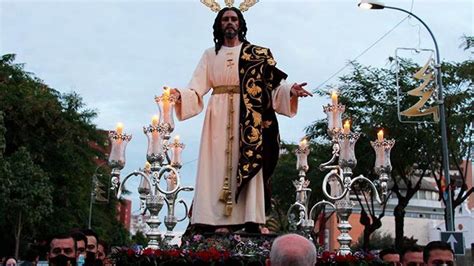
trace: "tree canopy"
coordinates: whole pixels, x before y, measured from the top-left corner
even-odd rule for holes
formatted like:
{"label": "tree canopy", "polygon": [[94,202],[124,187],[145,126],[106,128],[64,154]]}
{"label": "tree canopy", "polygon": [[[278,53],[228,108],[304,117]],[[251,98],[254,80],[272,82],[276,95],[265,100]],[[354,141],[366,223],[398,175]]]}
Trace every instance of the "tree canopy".
{"label": "tree canopy", "polygon": [[[105,144],[105,136],[98,131],[92,120],[96,115],[95,111],[88,109],[79,95],[73,92],[63,94],[45,84],[43,81],[23,69],[23,65],[15,63],[15,56],[10,54],[0,57],[0,113],[3,113],[3,121],[0,125],[0,147],[3,146],[0,164],[2,171],[1,179],[5,179],[8,188],[1,192],[10,193],[10,197],[1,197],[0,212],[17,217],[21,212],[24,222],[27,216],[34,222],[34,226],[25,227],[21,239],[23,244],[37,240],[46,239],[50,236],[59,232],[67,232],[73,228],[86,228],[88,221],[89,205],[91,189],[91,179],[97,166],[93,160],[99,158],[105,159],[106,155],[92,148],[90,143]],[[123,244],[126,239],[113,239],[117,231],[126,232],[115,218],[115,200],[111,200],[108,205],[95,208],[93,213],[101,219],[93,219],[93,227],[103,239],[110,242],[116,240],[115,244]],[[0,250],[11,253],[13,234],[17,222],[2,215],[0,231],[3,239]],[[34,200],[37,204],[25,204]]]}

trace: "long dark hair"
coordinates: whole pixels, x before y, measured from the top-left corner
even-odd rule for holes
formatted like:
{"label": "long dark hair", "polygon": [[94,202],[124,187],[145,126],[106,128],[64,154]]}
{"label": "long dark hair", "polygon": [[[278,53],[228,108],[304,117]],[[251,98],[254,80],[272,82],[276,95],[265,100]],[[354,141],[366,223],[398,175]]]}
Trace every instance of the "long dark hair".
{"label": "long dark hair", "polygon": [[241,42],[247,42],[246,37],[247,29],[245,20],[242,13],[238,8],[232,7],[223,7],[218,13],[215,19],[213,26],[213,31],[215,47],[216,55],[224,43],[224,33],[222,29],[221,22],[223,15],[226,11],[234,11],[237,15],[239,19],[239,22],[238,37]]}

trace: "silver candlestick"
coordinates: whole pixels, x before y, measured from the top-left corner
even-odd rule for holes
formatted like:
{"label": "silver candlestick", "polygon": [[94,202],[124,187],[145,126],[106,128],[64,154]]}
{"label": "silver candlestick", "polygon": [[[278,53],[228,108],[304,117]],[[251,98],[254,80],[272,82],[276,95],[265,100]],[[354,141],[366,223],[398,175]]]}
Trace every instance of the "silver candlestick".
{"label": "silver candlestick", "polygon": [[[377,140],[371,142],[376,154],[376,160],[374,169],[378,176],[378,180],[374,182],[362,175],[352,178],[353,170],[357,163],[354,150],[355,146],[360,134],[351,132],[349,121],[345,122],[343,128],[337,126],[342,125],[341,116],[345,109],[345,106],[337,103],[337,94],[332,93],[332,105],[324,106],[324,111],[327,115],[329,124],[328,133],[332,140],[333,145],[332,158],[327,162],[320,165],[319,167],[322,171],[326,170],[330,170],[323,179],[322,188],[324,196],[331,201],[327,201],[323,200],[315,204],[308,213],[307,209],[309,197],[304,198],[305,202],[296,201],[290,208],[288,212],[288,216],[290,223],[293,227],[303,224],[314,227],[314,214],[315,210],[323,205],[327,205],[334,208],[339,219],[338,227],[340,234],[337,239],[340,245],[338,253],[344,255],[351,253],[350,246],[352,239],[349,233],[352,227],[349,222],[349,218],[351,214],[354,205],[350,197],[350,192],[354,184],[361,181],[366,182],[374,193],[375,200],[380,204],[384,201],[387,195],[387,186],[392,168],[390,162],[390,152],[395,142],[394,140],[385,140],[383,137],[383,131],[379,132]],[[291,218],[290,214],[297,206],[300,211],[300,221],[295,221]],[[299,168],[299,177],[298,184],[306,184],[306,171],[302,172]],[[299,229],[306,235],[308,230],[303,226]],[[302,189],[297,186],[297,197],[302,193]],[[382,200],[380,197],[379,190],[382,195]],[[297,157],[300,152],[297,149]],[[330,192],[327,190],[330,186]]]}
{"label": "silver candlestick", "polygon": [[[169,89],[166,89],[164,95],[155,97],[155,100],[159,107],[160,117],[154,116],[152,120],[152,124],[143,128],[144,133],[147,137],[148,141],[147,156],[146,154],[147,163],[144,169],[130,173],[120,183],[120,170],[125,166],[125,146],[132,137],[128,135],[121,135],[122,128],[118,128],[117,131],[113,131],[109,134],[112,146],[112,151],[109,160],[109,164],[112,168],[112,189],[116,191],[117,198],[120,198],[125,184],[131,176],[138,176],[141,178],[138,190],[141,205],[140,208],[143,215],[148,211],[151,215],[146,221],[150,228],[146,233],[149,240],[148,247],[154,249],[158,249],[160,240],[169,243],[174,237],[173,230],[177,223],[186,219],[186,215],[188,211],[188,207],[185,201],[181,199],[177,199],[178,195],[181,191],[193,191],[195,188],[188,186],[182,187],[179,171],[182,165],[181,160],[181,153],[185,146],[183,143],[179,143],[179,138],[175,138],[173,143],[169,143],[170,136],[174,129],[174,125],[172,113],[174,108],[175,99],[169,93]],[[159,214],[164,204],[167,204],[167,214],[164,218],[164,223],[167,230],[163,235],[159,230],[160,222]],[[185,213],[184,217],[178,219],[175,214],[176,201],[184,206]],[[160,188],[160,182],[162,179],[166,181],[166,189]],[[172,157],[168,156],[171,151]]]}

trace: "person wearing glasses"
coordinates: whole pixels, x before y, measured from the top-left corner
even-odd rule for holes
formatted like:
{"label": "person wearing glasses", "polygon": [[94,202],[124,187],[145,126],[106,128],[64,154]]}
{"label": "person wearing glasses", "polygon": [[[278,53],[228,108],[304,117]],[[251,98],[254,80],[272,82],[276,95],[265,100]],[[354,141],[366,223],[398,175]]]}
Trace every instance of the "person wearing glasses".
{"label": "person wearing glasses", "polygon": [[451,266],[455,265],[454,260],[454,252],[449,244],[445,242],[439,241],[431,241],[423,250],[423,258],[425,265],[430,266]]}
{"label": "person wearing glasses", "polygon": [[411,246],[404,249],[403,250],[401,254],[401,261],[403,266],[422,266],[424,265],[423,258],[423,249],[420,247],[416,245],[412,246]]}

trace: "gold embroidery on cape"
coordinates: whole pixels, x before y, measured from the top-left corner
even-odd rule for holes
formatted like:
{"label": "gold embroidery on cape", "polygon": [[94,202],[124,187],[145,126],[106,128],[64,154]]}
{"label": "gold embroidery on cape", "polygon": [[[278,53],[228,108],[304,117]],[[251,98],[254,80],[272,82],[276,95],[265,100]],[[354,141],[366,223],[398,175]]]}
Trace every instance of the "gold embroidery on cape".
{"label": "gold embroidery on cape", "polygon": [[[247,163],[238,169],[237,182],[239,187],[243,180],[249,178],[250,170],[260,165],[251,158],[261,159],[262,145],[262,129],[271,125],[271,121],[262,122],[262,98],[263,88],[257,84],[263,84],[262,76],[266,64],[271,65],[277,64],[269,54],[269,49],[251,45],[245,45],[242,51],[241,59],[251,63],[247,69],[241,68],[240,73],[244,75],[240,82],[244,82],[243,89],[246,93],[242,95],[243,103],[245,107],[245,121],[241,127],[240,131],[241,139],[241,144],[245,144],[240,156],[245,158],[244,162],[251,162],[251,164]],[[271,84],[266,84],[268,89],[272,88]]]}

